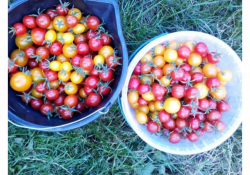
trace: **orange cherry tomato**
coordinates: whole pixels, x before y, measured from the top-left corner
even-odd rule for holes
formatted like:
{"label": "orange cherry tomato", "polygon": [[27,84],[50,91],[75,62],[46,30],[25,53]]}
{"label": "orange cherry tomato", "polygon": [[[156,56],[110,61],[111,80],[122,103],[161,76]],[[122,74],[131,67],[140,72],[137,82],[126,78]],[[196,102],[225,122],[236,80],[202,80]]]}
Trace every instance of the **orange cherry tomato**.
{"label": "orange cherry tomato", "polygon": [[208,63],[202,68],[205,78],[206,77],[208,78],[215,77],[217,76],[217,68],[214,64]]}

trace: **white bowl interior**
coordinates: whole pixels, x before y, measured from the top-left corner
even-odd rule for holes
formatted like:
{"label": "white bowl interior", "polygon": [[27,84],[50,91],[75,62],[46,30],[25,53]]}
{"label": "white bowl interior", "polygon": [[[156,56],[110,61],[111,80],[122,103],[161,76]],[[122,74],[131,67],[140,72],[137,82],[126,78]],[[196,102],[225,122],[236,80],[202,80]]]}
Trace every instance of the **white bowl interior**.
{"label": "white bowl interior", "polygon": [[[225,43],[219,39],[213,36],[201,32],[189,31],[184,31],[182,32],[177,32],[165,35],[158,38],[152,41],[141,49],[135,56],[131,62],[129,66],[126,80],[124,86],[122,90],[122,94],[121,101],[124,114],[127,121],[136,133],[147,143],[153,147],[162,151],[169,153],[183,155],[197,154],[198,153],[210,150],[218,146],[231,136],[236,130],[239,126],[241,122],[242,94],[242,84],[241,61],[235,52]],[[157,45],[172,40],[183,42],[188,40],[192,40],[198,42],[203,42],[207,44],[209,51],[217,51],[221,54],[222,60],[216,65],[222,69],[220,70],[227,69],[233,73],[233,77],[231,81],[227,83],[226,87],[229,100],[231,107],[229,111],[223,114],[222,121],[226,123],[226,128],[223,132],[209,133],[205,133],[197,142],[193,143],[183,139],[177,144],[173,144],[165,139],[155,135],[148,132],[146,126],[139,124],[136,120],[134,110],[128,103],[127,94],[129,80],[136,65],[140,60],[144,54]]]}

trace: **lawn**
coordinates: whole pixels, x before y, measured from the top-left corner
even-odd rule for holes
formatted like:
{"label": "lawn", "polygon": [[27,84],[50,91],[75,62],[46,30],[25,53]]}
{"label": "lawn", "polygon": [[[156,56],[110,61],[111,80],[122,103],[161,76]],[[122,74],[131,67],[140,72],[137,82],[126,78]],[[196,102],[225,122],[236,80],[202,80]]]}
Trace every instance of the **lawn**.
{"label": "lawn", "polygon": [[[190,156],[180,156],[164,153],[153,148],[148,145],[137,136],[135,132],[131,129],[122,116],[117,101],[112,107],[109,112],[87,126],[67,132],[55,133],[49,133],[17,128],[9,123],[9,137],[8,152],[9,174],[42,174],[46,175],[51,174],[72,174],[76,175],[81,174],[140,174],[144,175],[151,174],[170,174],[177,175],[181,174],[190,175],[233,175],[242,174],[242,131],[241,127],[226,141],[217,148],[207,152]],[[215,36],[223,40],[236,51],[240,58],[242,57],[242,2],[238,0],[146,0],[142,1],[134,0],[119,0],[124,35],[126,39],[128,48],[130,54],[145,41],[163,32],[171,32],[189,30],[201,31]]]}

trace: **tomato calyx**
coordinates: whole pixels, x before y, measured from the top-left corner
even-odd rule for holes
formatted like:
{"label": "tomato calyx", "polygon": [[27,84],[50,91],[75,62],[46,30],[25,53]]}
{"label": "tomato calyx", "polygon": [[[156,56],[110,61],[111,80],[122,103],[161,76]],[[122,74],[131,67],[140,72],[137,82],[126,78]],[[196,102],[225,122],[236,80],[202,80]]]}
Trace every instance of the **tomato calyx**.
{"label": "tomato calyx", "polygon": [[106,82],[99,81],[101,82],[98,83],[97,92],[98,92],[100,88],[100,93],[97,94],[101,94],[99,95],[103,98],[102,92],[107,88],[111,89],[110,90],[110,93],[112,93],[112,89],[109,85],[114,79],[111,80]]}
{"label": "tomato calyx", "polygon": [[12,34],[11,38],[15,35],[16,31],[17,30],[13,27],[9,27],[10,30],[9,33],[13,33]]}
{"label": "tomato calyx", "polygon": [[67,7],[71,4],[68,2],[64,2],[64,3],[60,0],[59,1],[61,5],[61,6],[66,13],[67,13],[67,11],[66,7]]}
{"label": "tomato calyx", "polygon": [[[74,5],[72,6],[72,10],[70,14],[71,15],[76,17],[80,14],[78,13],[80,12],[74,11]],[[82,14],[83,14],[83,13],[82,12]]]}
{"label": "tomato calyx", "polygon": [[76,73],[79,75],[83,76],[85,78],[86,77],[86,73],[85,73],[83,68],[75,66],[72,66],[73,69],[75,69]]}
{"label": "tomato calyx", "polygon": [[30,95],[31,91],[29,93],[23,92],[22,93],[24,94],[20,95],[16,95],[22,97],[26,100],[25,101],[26,105],[28,105],[30,99],[36,99],[36,98]]}
{"label": "tomato calyx", "polygon": [[64,23],[63,25],[63,21],[58,19],[56,19],[56,21],[55,25],[58,26],[58,30],[59,29],[65,25]]}
{"label": "tomato calyx", "polygon": [[[70,107],[66,105],[63,105],[59,107],[62,109],[67,110],[71,111],[69,112],[77,112],[81,113],[81,112],[75,109],[75,106],[70,108]],[[70,115],[72,119],[71,113],[70,114]]]}
{"label": "tomato calyx", "polygon": [[[63,35],[59,35],[59,38],[56,39],[63,45],[64,44],[64,40],[62,36]],[[73,29],[72,30],[73,32]]]}
{"label": "tomato calyx", "polygon": [[33,14],[28,16],[32,16],[36,17],[40,15],[40,13],[41,15],[44,10],[45,12],[45,9],[44,9],[40,11],[40,7],[39,9],[38,7],[37,14]]}

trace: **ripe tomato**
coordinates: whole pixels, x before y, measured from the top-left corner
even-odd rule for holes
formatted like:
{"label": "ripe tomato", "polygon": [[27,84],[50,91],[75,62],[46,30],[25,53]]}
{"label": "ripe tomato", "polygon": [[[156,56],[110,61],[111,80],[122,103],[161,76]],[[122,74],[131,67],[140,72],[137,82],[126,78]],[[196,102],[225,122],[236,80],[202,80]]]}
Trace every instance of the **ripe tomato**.
{"label": "ripe tomato", "polygon": [[43,104],[40,109],[41,114],[47,116],[45,115],[50,115],[48,114],[54,111],[54,107],[50,104]]}
{"label": "ripe tomato", "polygon": [[215,64],[219,62],[221,58],[220,54],[216,52],[211,52],[207,54],[207,59],[209,63]]}
{"label": "ripe tomato", "polygon": [[[141,62],[138,62],[133,71],[133,74],[137,75],[141,75]],[[106,60],[106,62],[107,62],[107,61]]]}
{"label": "ripe tomato", "polygon": [[213,125],[210,123],[206,121],[205,123],[204,121],[204,126],[203,130],[206,132],[210,133],[214,131]]}
{"label": "ripe tomato", "polygon": [[147,74],[151,72],[152,68],[148,62],[145,62],[141,64],[141,73],[143,74]]}
{"label": "ripe tomato", "polygon": [[171,130],[173,130],[176,126],[175,120],[171,118],[170,119],[170,120],[166,122],[163,123],[164,128]]}
{"label": "ripe tomato", "polygon": [[31,70],[30,74],[33,82],[38,83],[44,81],[45,76],[44,75],[42,69],[39,68],[35,68]]}
{"label": "ripe tomato", "polygon": [[21,49],[23,50],[30,46],[34,45],[33,44],[32,40],[30,38],[30,34],[26,33],[25,34],[18,36],[16,36],[15,41],[16,46]]}
{"label": "ripe tomato", "polygon": [[178,54],[176,50],[170,48],[166,49],[166,51],[164,53],[164,57],[165,61],[169,63],[177,60],[178,56]]}
{"label": "ripe tomato", "polygon": [[220,88],[216,88],[216,90],[211,92],[212,93],[210,93],[213,98],[217,100],[221,100],[225,98],[227,94],[227,91],[225,87],[218,87]]}
{"label": "ripe tomato", "polygon": [[139,112],[144,112],[142,113],[148,114],[149,112],[149,107],[147,106],[139,106],[138,109]]}
{"label": "ripe tomato", "polygon": [[169,48],[171,49],[178,50],[179,47],[180,49],[181,43],[180,42],[174,41],[170,41],[166,43],[166,49],[170,49]]}
{"label": "ripe tomato", "polygon": [[103,40],[100,38],[91,38],[88,43],[89,47],[91,50],[96,52],[97,51],[98,51],[102,48],[103,44]]}
{"label": "ripe tomato", "polygon": [[192,41],[186,41],[181,45],[183,46],[187,46],[190,50],[192,54],[194,51],[194,49],[195,43]]}
{"label": "ripe tomato", "polygon": [[199,99],[199,109],[203,110],[204,112],[209,106],[209,101],[205,98],[201,99]]}
{"label": "ripe tomato", "polygon": [[155,100],[154,93],[153,95],[152,91],[149,91],[149,92],[142,94],[142,98],[147,101],[151,101]]}
{"label": "ripe tomato", "polygon": [[[70,61],[68,57],[67,57],[63,54],[59,54],[56,59],[56,60],[61,62],[61,63],[65,62],[69,62]],[[72,58],[73,58],[73,57],[72,56]]]}
{"label": "ripe tomato", "polygon": [[86,33],[82,34],[77,35],[79,36],[75,36],[74,41],[74,42],[76,45],[81,42],[87,43],[88,39],[87,38]]}
{"label": "ripe tomato", "polygon": [[102,95],[106,95],[110,93],[111,92],[111,88],[107,86],[101,85],[98,87],[98,93]]}
{"label": "ripe tomato", "polygon": [[166,63],[164,58],[162,57],[164,56],[157,56],[153,58],[153,64],[157,66],[158,68],[162,68],[165,64]]}
{"label": "ripe tomato", "polygon": [[220,80],[218,78],[214,77],[210,78],[209,77],[206,81],[206,83],[207,87],[211,89],[212,88],[218,88],[220,85]]}
{"label": "ripe tomato", "polygon": [[174,69],[174,68],[172,64],[164,64],[166,65],[162,68],[163,72],[164,75],[169,76]]}
{"label": "ripe tomato", "polygon": [[153,101],[149,102],[148,106],[150,111],[153,112],[157,111],[156,110],[155,107],[155,103],[156,102]]}
{"label": "ripe tomato", "polygon": [[25,16],[24,16],[22,21],[24,25],[28,28],[32,29],[36,27],[37,26],[36,21],[36,17],[28,15],[27,15]]}
{"label": "ripe tomato", "polygon": [[206,44],[202,42],[200,42],[196,44],[194,48],[194,52],[199,54],[200,55],[202,56],[200,57],[206,57],[208,52],[208,49]]}
{"label": "ripe tomato", "polygon": [[74,28],[78,23],[79,22],[76,16],[71,15],[67,15],[65,21],[66,19],[66,24],[68,28]]}
{"label": "ripe tomato", "polygon": [[180,58],[177,58],[177,59],[174,63],[178,66],[183,64],[184,63],[184,59]]}
{"label": "ripe tomato", "polygon": [[171,114],[177,113],[180,109],[181,105],[180,101],[176,98],[172,97],[170,97],[166,99],[164,103],[164,105],[165,111]]}
{"label": "ripe tomato", "polygon": [[191,81],[193,81],[193,83],[201,83],[203,81],[204,77],[204,75],[202,73],[198,72],[194,72],[191,76]]}
{"label": "ripe tomato", "polygon": [[183,79],[185,71],[183,69],[179,69],[175,71],[173,71],[171,72],[171,76],[172,80],[177,81],[181,81]]}
{"label": "ripe tomato", "polygon": [[100,36],[102,40],[103,38],[103,45],[110,45],[111,41],[111,37],[108,35],[104,33],[103,34],[102,32]]}
{"label": "ripe tomato", "polygon": [[113,69],[119,65],[120,65],[120,59],[122,59],[114,55],[109,55],[105,60],[106,63],[108,67],[113,68]]}
{"label": "ripe tomato", "polygon": [[66,24],[66,17],[64,16],[56,16],[53,21],[52,24],[54,29],[59,32],[65,32],[69,29],[68,28]]}
{"label": "ripe tomato", "polygon": [[200,128],[200,122],[199,118],[191,118],[190,120],[189,118],[188,124],[191,129],[196,130]]}
{"label": "ripe tomato", "polygon": [[77,56],[77,47],[73,44],[64,44],[63,47],[63,53],[65,56],[66,57],[71,58],[75,56],[76,54]]}
{"label": "ripe tomato", "polygon": [[55,31],[53,30],[48,30],[45,35],[45,40],[50,43],[54,42],[55,41],[57,36]]}
{"label": "ripe tomato", "polygon": [[73,28],[73,32],[76,34],[80,34],[83,33],[86,29],[85,25],[80,23],[79,23]]}
{"label": "ripe tomato", "polygon": [[64,104],[69,107],[71,108],[77,105],[78,103],[78,97],[75,95],[68,95],[64,100]]}
{"label": "ripe tomato", "polygon": [[80,66],[85,70],[91,70],[93,68],[94,64],[93,60],[89,57],[85,57],[81,59],[80,62]]}
{"label": "ripe tomato", "polygon": [[101,96],[99,94],[93,93],[91,93],[86,97],[84,103],[85,101],[86,106],[90,107],[94,107],[99,105],[101,101]]}
{"label": "ripe tomato", "polygon": [[57,99],[55,100],[54,101],[54,102],[56,106],[60,106],[64,105],[64,101],[65,97],[64,95],[59,95]]}
{"label": "ripe tomato", "polygon": [[46,71],[44,73],[47,78],[49,82],[53,82],[53,81],[57,80],[58,76],[57,72],[50,70]]}
{"label": "ripe tomato", "polygon": [[221,119],[222,115],[219,111],[212,109],[207,115],[206,114],[207,120],[212,121],[217,121]]}
{"label": "ripe tomato", "polygon": [[79,55],[75,55],[77,56],[72,57],[70,61],[70,62],[72,65],[73,66],[80,67],[80,60],[83,58]]}
{"label": "ripe tomato", "polygon": [[50,24],[51,20],[50,21],[50,16],[46,14],[40,14],[36,19],[36,21],[37,25],[41,28],[48,28]]}
{"label": "ripe tomato", "polygon": [[90,76],[86,78],[85,83],[88,87],[92,88],[96,88],[98,85],[99,80],[98,77],[94,76]]}
{"label": "ripe tomato", "polygon": [[221,132],[224,131],[226,126],[224,122],[220,121],[217,121],[215,124],[215,126],[218,132],[219,131]]}
{"label": "ripe tomato", "polygon": [[74,35],[72,33],[68,32],[64,33],[62,35],[63,40],[65,44],[69,44],[73,43],[74,39]]}
{"label": "ripe tomato", "polygon": [[150,121],[147,123],[147,130],[152,133],[154,133],[158,131],[159,130],[159,126],[156,122]]}
{"label": "ripe tomato", "polygon": [[[150,86],[147,84],[139,84],[138,89],[139,94],[141,95],[146,93],[150,91]],[[129,87],[131,87],[130,84]]]}
{"label": "ripe tomato", "polygon": [[199,93],[199,90],[195,87],[189,87],[186,91],[186,95],[185,95],[188,99],[192,99],[196,98]]}
{"label": "ripe tomato", "polygon": [[86,23],[89,29],[94,30],[96,30],[98,27],[100,23],[100,21],[96,16],[92,16],[92,15],[88,17]]}
{"label": "ripe tomato", "polygon": [[37,62],[33,59],[29,59],[28,64],[28,66],[32,69],[39,66],[38,62]]}
{"label": "ripe tomato", "polygon": [[148,53],[144,55],[141,59],[141,63],[148,62],[150,62],[153,58],[151,54]]}
{"label": "ripe tomato", "polygon": [[178,57],[184,59],[188,59],[189,55],[190,57],[191,52],[189,48],[190,47],[184,46],[182,46],[178,49],[177,54],[178,52]]}
{"label": "ripe tomato", "polygon": [[88,95],[94,92],[93,89],[94,88],[91,88],[85,85],[83,89],[86,95]]}
{"label": "ripe tomato", "polygon": [[160,79],[163,75],[163,73],[162,69],[158,68],[153,68],[152,71],[153,75],[154,73],[154,78]]}
{"label": "ripe tomato", "polygon": [[[101,47],[102,48],[98,51],[98,55],[100,55],[104,57],[106,59],[108,56],[113,55],[114,51],[112,47],[110,46],[105,46]],[[92,50],[91,47],[90,49]]]}
{"label": "ripe tomato", "polygon": [[75,84],[71,82],[70,82],[66,84],[65,87],[65,93],[69,95],[71,95],[76,94],[78,90],[78,86]]}
{"label": "ripe tomato", "polygon": [[84,88],[80,88],[82,89],[79,89],[79,96],[82,98],[86,98],[87,96],[88,95],[84,92]]}
{"label": "ripe tomato", "polygon": [[134,77],[130,78],[130,80],[128,86],[129,89],[138,90],[138,89],[140,85],[140,81],[138,77]]}
{"label": "ripe tomato", "polygon": [[179,111],[177,113],[178,117],[184,119],[188,118],[191,112],[191,110],[186,106],[181,106]]}
{"label": "ripe tomato", "polygon": [[58,55],[62,53],[62,46],[60,42],[56,41],[52,43],[49,48],[49,52],[54,55]]}
{"label": "ripe tomato", "polygon": [[102,58],[104,57],[100,55],[96,55],[94,58],[94,63],[96,66],[103,65],[105,62],[104,58]]}
{"label": "ripe tomato", "polygon": [[232,79],[232,75],[231,71],[227,70],[223,70],[217,73],[219,74],[217,76],[219,80],[223,82],[227,82],[231,80]]}
{"label": "ripe tomato", "polygon": [[173,143],[174,144],[179,143],[181,139],[181,135],[176,131],[174,131],[170,133],[169,142]]}
{"label": "ripe tomato", "polygon": [[166,88],[161,86],[159,83],[154,83],[152,86],[152,92],[156,98],[156,96],[164,96],[166,92]]}
{"label": "ripe tomato", "polygon": [[70,72],[72,69],[72,64],[71,66],[70,62],[65,62],[61,63],[61,70],[63,70],[65,72]]}
{"label": "ripe tomato", "polygon": [[77,53],[83,55],[85,55],[89,53],[89,47],[87,43],[82,42],[78,42],[77,45]]}
{"label": "ripe tomato", "polygon": [[39,59],[43,60],[48,58],[50,53],[49,52],[49,51],[46,47],[42,46],[41,46],[37,48],[36,51],[36,55],[39,56]]}
{"label": "ripe tomato", "polygon": [[54,71],[58,71],[61,70],[61,62],[57,61],[52,61],[51,63],[50,61],[49,68]]}
{"label": "ripe tomato", "polygon": [[33,42],[37,45],[42,45],[45,39],[46,29],[44,29],[36,27],[37,28],[33,28],[31,31],[31,37]]}
{"label": "ripe tomato", "polygon": [[17,72],[19,73],[15,73],[11,78],[10,81],[10,85],[15,91],[22,92],[28,90],[31,86],[32,82],[32,78],[28,75],[26,75],[26,74],[22,72]]}
{"label": "ripe tomato", "polygon": [[163,78],[162,76],[160,80],[163,85],[168,86],[169,86],[171,81],[167,76],[163,76]]}
{"label": "ripe tomato", "polygon": [[52,20],[58,15],[55,9],[51,8],[47,10],[46,9],[46,13],[50,18]]}
{"label": "ripe tomato", "polygon": [[65,82],[69,80],[71,75],[71,72],[65,72],[59,71],[58,74],[58,79],[60,79],[60,80]]}
{"label": "ripe tomato", "polygon": [[139,105],[142,106],[147,106],[148,105],[148,101],[145,100],[141,97],[139,97],[138,102]]}
{"label": "ripe tomato", "polygon": [[163,45],[157,45],[156,47],[155,45],[154,51],[154,55],[157,56],[163,56],[166,49]]}
{"label": "ripe tomato", "polygon": [[161,111],[164,110],[164,100],[163,102],[164,99],[163,97],[162,101],[157,101],[159,100],[155,101],[155,105],[154,103],[155,106],[155,108],[157,111]]}
{"label": "ripe tomato", "polygon": [[16,49],[11,53],[11,57],[10,57],[12,61],[16,62],[14,63],[21,67],[25,66],[25,64],[26,66],[29,60],[25,55],[25,54],[22,50]]}
{"label": "ripe tomato", "polygon": [[47,91],[47,87],[43,82],[39,82],[41,83],[36,84],[35,89],[38,93],[44,93],[45,91],[46,89]]}
{"label": "ripe tomato", "polygon": [[31,95],[36,98],[42,98],[43,96],[43,94],[36,91],[35,88],[32,88],[31,91]]}
{"label": "ripe tomato", "polygon": [[28,58],[32,59],[32,56],[34,56],[36,51],[36,47],[34,46],[29,46],[25,48],[24,53],[25,51],[25,56]]}
{"label": "ripe tomato", "polygon": [[176,122],[176,127],[180,129],[181,129],[188,126],[188,122],[184,119],[180,118],[177,118],[175,124]]}
{"label": "ripe tomato", "polygon": [[26,26],[24,24],[20,23],[16,23],[12,26],[14,27],[11,27],[11,31],[8,33],[11,33],[12,31],[13,35],[20,36],[26,33],[27,29],[26,31]]}
{"label": "ripe tomato", "polygon": [[79,84],[83,81],[84,77],[75,71],[71,73],[70,77],[71,81],[75,84]]}
{"label": "ripe tomato", "polygon": [[161,111],[160,110],[158,114],[159,118],[159,119],[162,123],[167,122],[170,120],[171,116],[171,115],[164,110]]}
{"label": "ripe tomato", "polygon": [[202,68],[205,78],[206,77],[208,78],[215,77],[217,76],[217,68],[214,64],[208,63]]}
{"label": "ripe tomato", "polygon": [[190,142],[195,142],[199,139],[198,135],[194,132],[191,132],[190,135],[189,133],[187,137]]}
{"label": "ripe tomato", "polygon": [[216,109],[217,108],[217,104],[216,101],[213,100],[209,98],[208,99],[210,109]]}
{"label": "ripe tomato", "polygon": [[31,107],[36,110],[40,110],[41,106],[44,104],[42,99],[32,99],[31,102]]}
{"label": "ripe tomato", "polygon": [[230,108],[230,104],[228,102],[224,101],[221,101],[217,103],[217,107],[219,112],[227,112]]}
{"label": "ripe tomato", "polygon": [[99,76],[102,81],[111,81],[113,78],[113,71],[110,69],[106,70],[108,71],[99,72]]}
{"label": "ripe tomato", "polygon": [[199,90],[199,94],[198,99],[202,99],[206,97],[208,95],[209,89],[205,84],[201,83],[198,83],[193,86]]}
{"label": "ripe tomato", "polygon": [[71,8],[68,13],[68,15],[71,15],[77,17],[78,20],[80,20],[82,16],[82,12],[77,8]]}
{"label": "ripe tomato", "polygon": [[202,58],[199,54],[195,53],[191,53],[187,60],[188,63],[192,66],[199,66],[202,62]]}
{"label": "ripe tomato", "polygon": [[63,3],[61,3],[56,6],[56,12],[60,15],[67,15],[69,10],[68,7],[69,3],[65,2]]}
{"label": "ripe tomato", "polygon": [[48,100],[56,100],[59,96],[59,91],[56,89],[48,89],[47,91],[46,89],[45,95]]}
{"label": "ripe tomato", "polygon": [[178,85],[173,85],[172,87],[171,94],[172,96],[178,99],[180,99],[184,97],[186,92],[185,91],[185,87],[181,85],[176,84]]}

